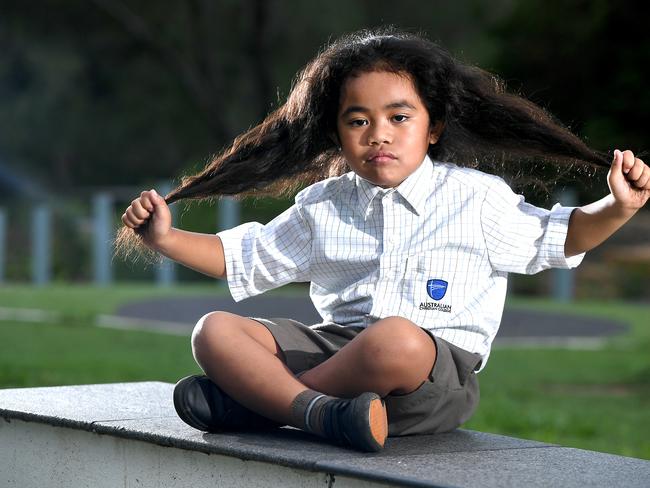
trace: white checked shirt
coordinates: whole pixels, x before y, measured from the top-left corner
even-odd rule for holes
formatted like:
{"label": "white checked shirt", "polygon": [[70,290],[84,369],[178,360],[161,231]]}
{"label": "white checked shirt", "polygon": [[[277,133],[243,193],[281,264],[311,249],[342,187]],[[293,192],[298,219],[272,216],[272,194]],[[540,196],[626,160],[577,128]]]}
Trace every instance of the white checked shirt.
{"label": "white checked shirt", "polygon": [[504,305],[508,272],[532,274],[551,267],[568,268],[578,266],[585,254],[565,259],[564,248],[569,218],[573,208],[556,205],[550,211],[527,204],[522,196],[516,195],[501,178],[448,163],[432,162],[427,156],[419,168],[396,188],[383,189],[368,182],[352,172],[316,183],[297,194],[294,205],[266,225],[252,222],[218,233],[224,245],[228,285],[234,300],[238,301],[291,282],[311,282],[310,297],[325,323],[366,326],[384,317],[400,315],[463,349],[481,354],[485,366],[492,342],[498,330]]}

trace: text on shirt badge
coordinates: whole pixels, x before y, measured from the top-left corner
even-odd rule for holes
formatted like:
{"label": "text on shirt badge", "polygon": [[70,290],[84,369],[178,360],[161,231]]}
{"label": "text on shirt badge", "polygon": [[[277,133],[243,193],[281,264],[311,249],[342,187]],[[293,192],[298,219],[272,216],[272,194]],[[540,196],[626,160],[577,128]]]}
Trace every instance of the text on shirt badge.
{"label": "text on shirt badge", "polygon": [[427,295],[437,302],[421,302],[419,308],[421,310],[433,310],[442,312],[451,313],[451,305],[438,303],[446,294],[448,286],[448,282],[441,279],[429,279],[426,284]]}

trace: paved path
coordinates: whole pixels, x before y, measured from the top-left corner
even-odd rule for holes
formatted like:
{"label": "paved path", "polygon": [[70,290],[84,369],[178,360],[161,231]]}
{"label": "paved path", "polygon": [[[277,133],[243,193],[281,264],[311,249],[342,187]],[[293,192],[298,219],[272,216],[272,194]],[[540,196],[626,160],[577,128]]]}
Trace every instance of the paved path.
{"label": "paved path", "polygon": [[[104,317],[104,323],[109,324],[112,320],[121,319],[125,327],[142,325],[148,327],[188,333],[199,318],[206,313],[216,310],[227,311],[247,316],[268,317],[290,317],[308,324],[320,323],[321,319],[308,297],[262,296],[236,303],[229,297],[201,296],[195,297],[152,299],[122,306],[114,317]],[[505,309],[501,327],[495,344],[507,345],[508,344],[545,343],[549,345],[573,345],[577,347],[596,347],[606,337],[621,334],[628,329],[628,325],[608,319],[589,317],[571,316],[565,314]]]}

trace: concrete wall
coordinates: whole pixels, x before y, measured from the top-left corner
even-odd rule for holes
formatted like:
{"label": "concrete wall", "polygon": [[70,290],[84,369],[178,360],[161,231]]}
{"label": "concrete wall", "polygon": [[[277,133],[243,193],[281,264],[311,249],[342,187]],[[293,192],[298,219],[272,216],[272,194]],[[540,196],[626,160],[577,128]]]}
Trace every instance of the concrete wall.
{"label": "concrete wall", "polygon": [[460,429],[444,434],[389,438],[383,451],[376,453],[364,453],[335,446],[297,429],[287,427],[268,432],[224,432],[208,434],[189,427],[177,417],[172,402],[173,384],[159,382],[109,384],[7,389],[0,389],[0,488],[153,487],[317,487],[328,488],[398,486],[437,488],[444,486],[493,488],[507,486],[533,488],[556,486],[578,488],[589,486],[607,488],[620,486],[646,488],[650,486],[650,461],[557,446],[534,441]]}
{"label": "concrete wall", "polygon": [[322,473],[304,471],[277,465],[150,444],[145,442],[50,425],[13,419],[0,419],[0,485],[4,488],[79,488],[83,487],[94,488],[134,487],[143,488],[188,488],[243,487],[324,488],[329,486],[366,488],[384,486],[375,483]]}

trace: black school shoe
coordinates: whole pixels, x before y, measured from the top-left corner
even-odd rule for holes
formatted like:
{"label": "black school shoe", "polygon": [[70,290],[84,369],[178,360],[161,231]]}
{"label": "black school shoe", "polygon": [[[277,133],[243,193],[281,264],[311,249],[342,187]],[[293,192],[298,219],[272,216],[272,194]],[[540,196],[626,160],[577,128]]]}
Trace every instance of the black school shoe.
{"label": "black school shoe", "polygon": [[256,430],[266,430],[280,427],[281,424],[266,418],[246,408],[234,400],[225,393],[205,375],[193,375],[180,379],[174,388],[173,401],[175,409],[179,417],[187,424],[199,430],[207,432]]}
{"label": "black school shoe", "polygon": [[368,392],[352,399],[338,399],[327,402],[323,407],[323,436],[340,445],[350,447],[367,452],[377,452],[383,448],[388,432],[387,414],[384,402],[378,394]]}

